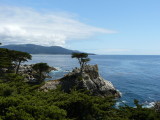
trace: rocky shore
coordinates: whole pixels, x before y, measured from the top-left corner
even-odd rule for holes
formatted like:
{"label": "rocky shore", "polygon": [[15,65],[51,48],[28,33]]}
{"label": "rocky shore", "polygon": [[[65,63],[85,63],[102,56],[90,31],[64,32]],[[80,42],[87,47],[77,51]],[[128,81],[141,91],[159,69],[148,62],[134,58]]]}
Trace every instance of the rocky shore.
{"label": "rocky shore", "polygon": [[73,69],[73,71],[65,75],[63,78],[56,80],[47,81],[40,89],[46,91],[48,91],[50,89],[55,89],[60,85],[63,91],[66,92],[70,92],[70,90],[76,87],[77,90],[89,90],[92,95],[98,96],[102,96],[106,97],[107,96],[111,96],[120,97],[120,94],[115,88],[111,82],[103,79],[100,75],[98,71],[98,66],[96,65],[86,65],[84,69],[83,73],[80,73],[80,69],[78,68]]}
{"label": "rocky shore", "polygon": [[[37,78],[37,73],[34,69],[33,71],[33,68],[32,68],[34,64],[26,65],[25,63],[24,65],[20,65],[19,70],[19,74],[20,74],[24,77],[26,82],[37,82],[38,81]],[[57,69],[53,67],[50,67],[48,71],[48,73],[53,70],[53,71],[57,71]],[[51,77],[47,74],[43,73],[43,75],[45,78],[49,78]]]}
{"label": "rocky shore", "polygon": [[[86,90],[90,91],[91,94],[97,96],[111,96],[120,97],[120,93],[118,92],[110,81],[105,80],[100,76],[97,65],[86,65],[82,74],[79,68],[72,69],[74,70],[71,72],[70,72],[60,79],[47,81],[46,82],[40,89],[46,91],[47,91],[50,89],[55,89],[58,87],[56,86],[61,86],[61,89],[65,92],[69,92],[74,88],[78,90]],[[34,64],[30,64],[32,65],[21,65],[19,69],[19,74],[20,74],[24,77],[26,82],[30,82],[33,83],[38,81],[37,78],[37,72],[32,69],[32,68]],[[57,69],[53,67],[50,67],[48,71],[49,72],[54,70],[55,72]],[[49,78],[48,74],[43,74],[45,78]]]}
{"label": "rocky shore", "polygon": [[154,106],[154,108],[156,111],[160,112],[160,101],[158,102],[156,102]]}

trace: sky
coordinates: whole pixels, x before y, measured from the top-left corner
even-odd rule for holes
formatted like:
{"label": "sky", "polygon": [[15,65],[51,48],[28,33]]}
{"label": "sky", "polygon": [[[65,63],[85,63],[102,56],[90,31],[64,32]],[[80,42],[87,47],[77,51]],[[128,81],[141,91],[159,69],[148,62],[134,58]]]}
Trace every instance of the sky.
{"label": "sky", "polygon": [[46,46],[61,46],[70,49],[82,51],[91,53],[111,55],[160,55],[160,0],[0,0],[0,41],[3,45],[12,44],[34,44]]}

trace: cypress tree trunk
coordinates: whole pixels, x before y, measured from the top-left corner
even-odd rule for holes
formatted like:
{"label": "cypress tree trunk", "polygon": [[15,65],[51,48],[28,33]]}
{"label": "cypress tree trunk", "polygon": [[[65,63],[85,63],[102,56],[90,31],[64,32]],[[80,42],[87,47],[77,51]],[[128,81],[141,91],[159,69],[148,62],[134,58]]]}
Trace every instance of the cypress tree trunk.
{"label": "cypress tree trunk", "polygon": [[80,73],[82,74],[84,67],[84,63],[82,61],[80,69]]}
{"label": "cypress tree trunk", "polygon": [[40,82],[44,81],[42,79],[42,71],[40,71]]}
{"label": "cypress tree trunk", "polygon": [[39,73],[40,80],[41,82],[41,70]]}
{"label": "cypress tree trunk", "polygon": [[17,66],[16,73],[17,74],[18,74],[19,68],[21,62],[20,60]]}

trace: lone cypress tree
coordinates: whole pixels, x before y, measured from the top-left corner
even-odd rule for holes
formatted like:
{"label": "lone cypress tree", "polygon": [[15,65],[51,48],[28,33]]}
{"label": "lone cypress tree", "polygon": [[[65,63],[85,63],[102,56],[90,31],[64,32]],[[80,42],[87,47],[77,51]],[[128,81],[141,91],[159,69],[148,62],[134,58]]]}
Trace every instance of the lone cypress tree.
{"label": "lone cypress tree", "polygon": [[72,58],[77,58],[80,65],[81,72],[81,74],[83,70],[85,65],[86,65],[86,63],[90,61],[90,58],[88,58],[88,54],[86,53],[72,53],[72,57],[71,55]]}

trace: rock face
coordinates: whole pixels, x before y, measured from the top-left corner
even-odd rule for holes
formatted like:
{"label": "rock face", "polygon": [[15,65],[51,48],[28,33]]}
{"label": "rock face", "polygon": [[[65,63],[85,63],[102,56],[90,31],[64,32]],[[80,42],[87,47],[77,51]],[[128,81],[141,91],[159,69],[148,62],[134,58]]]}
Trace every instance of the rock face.
{"label": "rock face", "polygon": [[[24,77],[26,82],[37,82],[38,81],[37,78],[37,73],[34,69],[33,71],[33,68],[32,68],[34,64],[28,65],[24,64],[26,65],[20,65],[19,70],[19,74],[20,74]],[[49,72],[53,70],[56,71],[57,69],[53,67],[50,67],[48,71]],[[45,78],[49,78],[50,76],[47,75],[49,74],[44,74],[43,72],[43,74]]]}
{"label": "rock face", "polygon": [[33,65],[28,65],[24,64],[26,65],[20,65],[19,70],[19,72],[18,73],[22,75],[25,79],[26,82],[33,82],[37,81],[35,77],[35,73],[36,73],[32,68]]}
{"label": "rock face", "polygon": [[57,85],[61,85],[63,91],[68,92],[73,88],[76,87],[76,89],[81,89],[88,90],[92,93],[91,94],[98,96],[111,96],[120,97],[120,93],[115,89],[112,83],[108,81],[103,79],[99,74],[98,70],[98,66],[96,65],[92,66],[90,65],[86,65],[84,69],[83,73],[80,73],[80,69],[77,68],[73,69],[73,71],[69,73],[62,78],[58,80],[48,81],[45,85],[40,88],[44,90],[51,89],[55,89]]}
{"label": "rock face", "polygon": [[156,102],[154,106],[155,110],[159,112],[160,112],[160,102]]}

